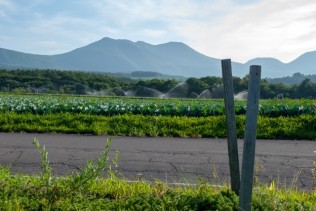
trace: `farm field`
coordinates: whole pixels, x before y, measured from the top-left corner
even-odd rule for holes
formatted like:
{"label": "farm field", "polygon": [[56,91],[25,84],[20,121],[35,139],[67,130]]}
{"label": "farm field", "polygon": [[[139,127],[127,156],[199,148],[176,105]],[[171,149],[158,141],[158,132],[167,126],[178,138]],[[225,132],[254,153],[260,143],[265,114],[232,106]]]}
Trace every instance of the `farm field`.
{"label": "farm field", "polygon": [[[103,97],[48,95],[0,95],[0,112],[5,112],[10,111],[17,113],[29,113],[43,115],[43,114],[62,113],[85,114],[109,116],[127,114],[137,114],[155,116],[176,116],[199,117],[215,116],[224,115],[224,105],[223,100],[181,99],[136,98],[120,97]],[[306,114],[310,115],[315,114],[316,108],[316,101],[307,99],[295,100],[285,99],[280,100],[260,100],[259,115],[270,117],[286,116],[286,117]],[[237,115],[244,115],[246,112],[246,101],[235,101],[235,110]]]}
{"label": "farm field", "polygon": [[[0,124],[0,132],[37,132],[87,134],[101,135],[144,136],[153,137],[157,136],[178,137],[226,137],[226,131],[224,111],[224,104],[222,100],[163,99],[151,98],[119,98],[76,96],[30,95],[0,95]],[[257,137],[263,139],[299,139],[316,140],[316,126],[316,101],[307,99],[299,100],[289,100],[261,100],[258,122]],[[237,116],[237,134],[239,138],[243,138],[246,107],[246,101],[236,101],[235,109]]]}

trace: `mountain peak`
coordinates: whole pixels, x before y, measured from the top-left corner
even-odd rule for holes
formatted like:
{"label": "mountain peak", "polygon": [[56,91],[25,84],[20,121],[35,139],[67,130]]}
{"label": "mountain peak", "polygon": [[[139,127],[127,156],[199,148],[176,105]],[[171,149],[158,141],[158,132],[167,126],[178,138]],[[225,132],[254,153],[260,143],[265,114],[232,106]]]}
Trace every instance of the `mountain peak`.
{"label": "mountain peak", "polygon": [[102,42],[127,42],[132,43],[132,41],[125,39],[115,39],[107,37],[105,37],[101,39],[95,42],[95,43]]}
{"label": "mountain peak", "polygon": [[170,41],[170,42],[159,44],[157,45],[159,46],[163,46],[178,47],[187,47],[191,48],[189,46],[182,42],[180,42]]}
{"label": "mountain peak", "polygon": [[252,59],[246,62],[245,64],[263,63],[275,63],[273,64],[279,63],[284,64],[283,62],[277,59],[270,57],[259,57]]}
{"label": "mountain peak", "polygon": [[316,51],[311,51],[307,52],[299,56],[298,58],[291,62],[295,62],[293,61],[298,60],[305,59],[303,60],[310,59],[311,59],[315,61],[316,57]]}
{"label": "mountain peak", "polygon": [[[208,57],[196,51],[184,43],[180,42],[170,42],[154,45],[141,41],[134,42],[126,39],[113,39],[109,37],[105,37],[88,45],[87,45],[66,53],[50,56],[36,55],[7,50],[5,49],[0,49],[0,68],[12,67],[27,68],[33,68],[71,70],[97,71],[114,73],[119,72],[148,71],[157,72],[162,74],[177,75],[188,77],[221,76],[220,59]],[[305,75],[315,73],[316,69],[314,63],[316,60],[316,51],[311,51],[302,55],[295,60],[289,63],[285,63],[273,58],[256,58],[248,61],[247,63],[243,64],[233,62],[234,75],[242,77],[248,73],[250,65],[254,64],[258,65],[262,65],[262,76],[272,78],[292,75],[293,73],[300,72]]]}

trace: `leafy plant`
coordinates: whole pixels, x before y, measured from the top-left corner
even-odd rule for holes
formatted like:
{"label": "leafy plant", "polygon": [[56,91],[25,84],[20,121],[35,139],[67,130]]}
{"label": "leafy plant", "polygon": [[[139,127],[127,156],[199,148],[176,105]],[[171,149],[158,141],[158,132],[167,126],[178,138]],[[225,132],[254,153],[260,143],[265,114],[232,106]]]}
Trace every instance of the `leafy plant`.
{"label": "leafy plant", "polygon": [[[75,189],[85,187],[83,186],[90,183],[93,181],[97,180],[100,175],[107,169],[110,176],[114,179],[115,175],[112,169],[111,163],[109,161],[109,153],[111,148],[111,144],[112,138],[108,138],[106,144],[103,154],[99,157],[96,163],[95,164],[92,160],[88,161],[87,165],[76,174],[71,177],[71,179],[72,187]],[[115,157],[112,161],[112,165],[113,163],[117,169],[118,163],[118,159],[119,155],[117,150],[115,156]]]}
{"label": "leafy plant", "polygon": [[[148,98],[142,99],[133,98],[79,97],[72,96],[26,95],[0,95],[0,112],[30,113],[40,115],[61,113],[84,114],[103,116],[111,116],[127,114],[157,116],[176,116],[203,117],[224,115],[224,104],[222,100],[217,100],[163,99]],[[304,114],[314,115],[316,108],[315,100],[302,100],[261,100],[260,103],[259,115],[271,117],[287,116],[298,116]],[[244,115],[246,112],[246,103],[243,101],[236,101],[235,109],[236,115]]]}
{"label": "leafy plant", "polygon": [[48,158],[48,153],[44,145],[41,149],[41,147],[39,143],[38,139],[34,138],[33,140],[33,144],[40,153],[41,155],[41,160],[42,178],[45,182],[48,187],[51,183],[52,177],[52,168],[50,166]]}
{"label": "leafy plant", "polygon": [[44,196],[45,195],[43,202],[44,205],[48,207],[51,207],[55,200],[55,198],[53,194],[52,193],[55,186],[53,185],[52,184],[52,169],[50,166],[48,158],[48,153],[44,145],[41,149],[41,147],[38,140],[35,137],[33,140],[33,144],[40,153],[41,155],[41,168],[42,172],[41,173],[41,177],[40,184],[44,181],[44,185],[40,185],[39,188],[37,191],[41,196],[43,192]]}

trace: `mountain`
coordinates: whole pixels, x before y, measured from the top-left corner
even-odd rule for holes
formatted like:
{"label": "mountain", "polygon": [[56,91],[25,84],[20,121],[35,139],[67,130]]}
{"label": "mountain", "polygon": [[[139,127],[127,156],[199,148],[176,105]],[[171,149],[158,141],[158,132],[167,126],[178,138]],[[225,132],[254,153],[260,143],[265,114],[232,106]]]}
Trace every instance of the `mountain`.
{"label": "mountain", "polygon": [[[127,40],[117,40],[109,38],[104,38],[83,47],[78,48],[66,53],[55,55],[38,55],[19,52],[0,48],[0,68],[15,69],[19,68],[22,69],[26,68],[72,70],[92,71],[118,73],[128,73],[136,71],[147,71],[170,75],[178,75],[188,77],[221,76],[221,70],[220,59],[209,57],[198,52],[183,43],[177,42],[172,42],[156,45],[149,44],[141,41],[135,42]],[[300,72],[304,74],[315,73],[315,69],[313,63],[316,59],[316,52],[310,52],[303,55],[290,63],[286,64],[272,58],[258,58],[251,60],[244,64],[232,62],[233,74],[241,77],[245,76],[249,71],[249,66],[253,64],[262,65],[262,77],[280,77],[290,75],[296,72]]]}
{"label": "mountain", "polygon": [[261,65],[262,67],[262,74],[268,76],[275,75],[282,70],[284,70],[284,66],[285,64],[278,60],[273,58],[257,58],[255,59],[249,60],[248,62],[243,65],[247,66],[256,65]]}
{"label": "mountain", "polygon": [[178,42],[173,42],[157,45],[153,45],[143,42],[134,42],[127,40],[116,40],[108,38],[104,38],[98,41],[66,53],[50,56],[29,54],[5,49],[0,49],[0,67],[5,68],[42,68],[46,69],[77,70],[105,72],[117,73],[115,72],[128,73],[136,71],[143,71],[158,72],[164,74],[185,76],[188,77],[192,76],[199,77],[210,75],[215,75],[219,76],[220,60],[202,55],[185,44]]}
{"label": "mountain", "polygon": [[122,72],[145,71],[158,72],[164,74],[191,76],[195,75],[200,76],[206,75],[213,70],[218,69],[219,61],[205,56],[195,51],[183,43],[172,42],[159,45],[153,45],[142,42],[133,42],[126,40],[115,40],[108,38],[103,38],[103,39],[86,46],[67,53],[54,56],[55,64],[59,64],[62,68],[97,71],[112,72]]}
{"label": "mountain", "polygon": [[293,73],[298,72],[306,74],[315,74],[316,72],[316,64],[315,66],[316,58],[316,51],[311,51],[313,52],[308,52],[303,54],[293,61],[289,63],[288,64],[288,69]]}
{"label": "mountain", "polygon": [[269,78],[276,78],[280,77],[291,76],[296,73],[301,73],[305,75],[311,75],[316,73],[316,65],[314,65],[314,64],[316,60],[316,51],[311,51],[313,52],[309,52],[305,53],[294,60],[288,63],[284,63],[276,59],[272,58],[259,58],[253,59],[244,64],[246,66],[254,65],[255,64],[260,65],[262,66],[263,76]]}

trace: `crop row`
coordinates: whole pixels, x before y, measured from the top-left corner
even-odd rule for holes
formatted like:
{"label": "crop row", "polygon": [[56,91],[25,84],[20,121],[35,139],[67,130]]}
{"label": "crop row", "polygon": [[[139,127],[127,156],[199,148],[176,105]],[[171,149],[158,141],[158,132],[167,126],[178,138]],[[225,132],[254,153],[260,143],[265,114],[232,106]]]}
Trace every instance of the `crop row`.
{"label": "crop row", "polygon": [[[153,137],[157,136],[178,137],[191,137],[196,138],[205,137],[227,137],[227,131],[224,116],[196,117],[190,117],[152,116],[136,115],[98,116],[82,114],[77,114],[63,113],[42,115],[24,114],[19,114],[11,112],[7,112],[0,115],[0,132],[13,132],[60,133],[83,134],[105,135],[124,136],[142,136]],[[316,140],[316,115],[301,115],[294,117],[275,117],[275,118],[260,116],[258,119],[257,138],[264,139],[301,139]],[[244,136],[245,126],[245,115],[240,115],[236,118],[237,135],[240,139]]]}
{"label": "crop row", "polygon": [[[131,114],[138,115],[136,114],[156,116],[177,116],[202,117],[224,115],[224,104],[222,100],[191,100],[169,99],[151,99],[111,98],[83,97],[73,97],[34,95],[27,96],[9,95],[2,95],[0,98],[0,112],[30,113],[42,115],[44,114],[65,113],[75,113],[110,116],[114,115]],[[260,100],[259,114],[263,116],[275,117],[280,116],[294,116],[304,114],[314,114],[316,109],[316,101],[312,100]],[[235,106],[235,111],[237,115],[244,115],[246,112],[246,101],[236,101]]]}

